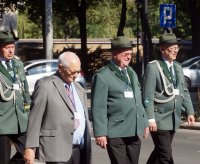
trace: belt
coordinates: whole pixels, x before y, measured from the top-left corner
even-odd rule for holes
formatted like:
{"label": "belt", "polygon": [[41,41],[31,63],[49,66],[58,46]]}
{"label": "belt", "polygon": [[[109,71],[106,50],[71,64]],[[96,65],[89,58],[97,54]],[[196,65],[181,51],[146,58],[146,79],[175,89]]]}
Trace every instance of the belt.
{"label": "belt", "polygon": [[177,110],[175,109],[168,109],[162,108],[158,109],[160,108],[156,108],[155,107],[154,112],[158,112],[162,114],[164,113],[171,112],[175,112]]}
{"label": "belt", "polygon": [[82,145],[78,144],[73,144],[73,149],[82,149],[84,147]]}

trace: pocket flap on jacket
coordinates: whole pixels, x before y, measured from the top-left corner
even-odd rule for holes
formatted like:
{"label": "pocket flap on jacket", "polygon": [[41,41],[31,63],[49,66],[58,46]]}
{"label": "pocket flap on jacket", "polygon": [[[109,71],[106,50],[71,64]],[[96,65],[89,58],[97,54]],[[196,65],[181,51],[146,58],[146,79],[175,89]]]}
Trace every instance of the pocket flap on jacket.
{"label": "pocket flap on jacket", "polygon": [[114,115],[109,117],[109,121],[114,121],[119,122],[120,121],[124,121],[125,117],[125,115]]}
{"label": "pocket flap on jacket", "polygon": [[56,135],[56,130],[41,130],[40,135],[41,136],[52,136],[52,137]]}

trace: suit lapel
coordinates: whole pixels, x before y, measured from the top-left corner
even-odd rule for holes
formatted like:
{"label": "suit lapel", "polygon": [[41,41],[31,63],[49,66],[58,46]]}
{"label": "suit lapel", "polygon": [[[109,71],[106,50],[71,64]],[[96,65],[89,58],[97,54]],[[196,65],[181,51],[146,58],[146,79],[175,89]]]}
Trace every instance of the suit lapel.
{"label": "suit lapel", "polygon": [[163,70],[164,73],[167,78],[171,83],[172,81],[172,79],[171,79],[169,70],[164,60],[159,60],[160,65]]}
{"label": "suit lapel", "polygon": [[85,92],[81,86],[80,88],[80,84],[79,86],[76,82],[72,83],[74,84],[76,91],[79,97],[82,104],[84,110],[84,114],[86,118],[86,126],[90,125],[89,124],[88,107],[87,109],[87,98],[86,101],[84,96]]}
{"label": "suit lapel", "polygon": [[123,80],[121,78],[121,74],[119,69],[118,69],[114,63],[110,62],[108,65],[108,66],[110,69],[110,70],[114,72],[117,77],[121,80]]}
{"label": "suit lapel", "polygon": [[6,69],[0,61],[0,70],[9,80],[13,82],[13,79]]}
{"label": "suit lapel", "polygon": [[176,63],[175,65],[175,61],[174,64],[173,64],[176,77],[176,85],[177,87],[180,81],[180,76],[179,78],[180,72],[178,68]]}
{"label": "suit lapel", "polygon": [[[109,67],[111,71],[113,71],[118,78],[124,83],[124,82],[121,77],[121,73],[119,69],[118,69],[114,63],[110,62],[108,65],[108,67]],[[131,83],[130,82],[129,87],[131,87],[133,90],[134,92],[134,80],[133,76],[129,67],[125,67],[127,68],[128,75],[130,79]]]}
{"label": "suit lapel", "polygon": [[12,60],[12,65],[13,71],[15,75],[15,77],[18,73],[18,69],[19,65],[18,67],[17,64],[15,60]]}
{"label": "suit lapel", "polygon": [[[85,103],[84,102],[84,95],[83,97],[84,94],[81,90],[76,83],[73,83],[75,87],[77,93],[81,101],[81,102],[83,105],[83,107]],[[84,108],[85,108],[85,107],[84,106]]]}
{"label": "suit lapel", "polygon": [[63,100],[69,108],[72,113],[73,113],[74,109],[75,110],[73,105],[69,98],[68,97],[66,91],[66,87],[65,89],[63,81],[58,78],[56,74],[55,76],[52,76],[53,79],[52,80],[54,84],[57,89]]}
{"label": "suit lapel", "polygon": [[130,84],[132,88],[134,93],[136,92],[134,92],[135,90],[135,86],[133,74],[130,68],[128,66],[127,68],[128,76],[129,76],[131,83],[132,84]]}
{"label": "suit lapel", "polygon": [[82,88],[79,88],[81,87],[74,82],[73,84],[74,84],[76,91],[79,97],[82,104],[83,108],[86,114],[88,112],[86,111],[87,109],[86,103],[87,103],[84,98],[84,92]]}

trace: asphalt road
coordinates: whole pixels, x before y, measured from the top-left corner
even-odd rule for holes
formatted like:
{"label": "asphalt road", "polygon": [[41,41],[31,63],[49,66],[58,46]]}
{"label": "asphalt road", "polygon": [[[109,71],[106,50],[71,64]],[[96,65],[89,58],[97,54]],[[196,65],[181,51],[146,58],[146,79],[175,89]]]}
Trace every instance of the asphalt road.
{"label": "asphalt road", "polygon": [[[200,162],[200,131],[198,130],[190,130],[180,129],[175,135],[174,140],[172,145],[173,147],[173,155],[175,164],[199,164]],[[96,146],[94,142],[92,142],[93,152],[93,164],[110,164],[107,154],[106,150],[104,150]],[[145,140],[142,139],[142,143],[139,164],[145,164],[153,148],[153,144],[150,136]]]}
{"label": "asphalt road", "polygon": [[[193,130],[179,129],[175,135],[173,143],[173,155],[175,163],[176,164],[199,164],[200,158],[200,130]],[[110,164],[106,149],[102,149],[95,144],[94,139],[93,137],[92,140],[92,159],[93,163],[91,164]],[[153,144],[150,135],[146,140],[142,139],[142,143],[139,164],[145,164],[153,148]],[[13,146],[12,149],[12,155],[15,151],[15,149]],[[39,162],[35,162],[35,164],[40,164]]]}

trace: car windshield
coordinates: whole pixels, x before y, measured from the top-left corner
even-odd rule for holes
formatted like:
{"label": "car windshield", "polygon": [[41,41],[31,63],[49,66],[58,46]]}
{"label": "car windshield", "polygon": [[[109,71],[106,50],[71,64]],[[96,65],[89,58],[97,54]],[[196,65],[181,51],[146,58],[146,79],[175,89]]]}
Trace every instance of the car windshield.
{"label": "car windshield", "polygon": [[24,65],[24,67],[32,63],[32,62],[27,61],[23,63]]}
{"label": "car windshield", "polygon": [[200,58],[200,57],[194,57],[196,58],[192,58],[188,60],[186,60],[186,61],[182,63],[182,67],[187,67],[191,65],[193,63],[199,60]]}

